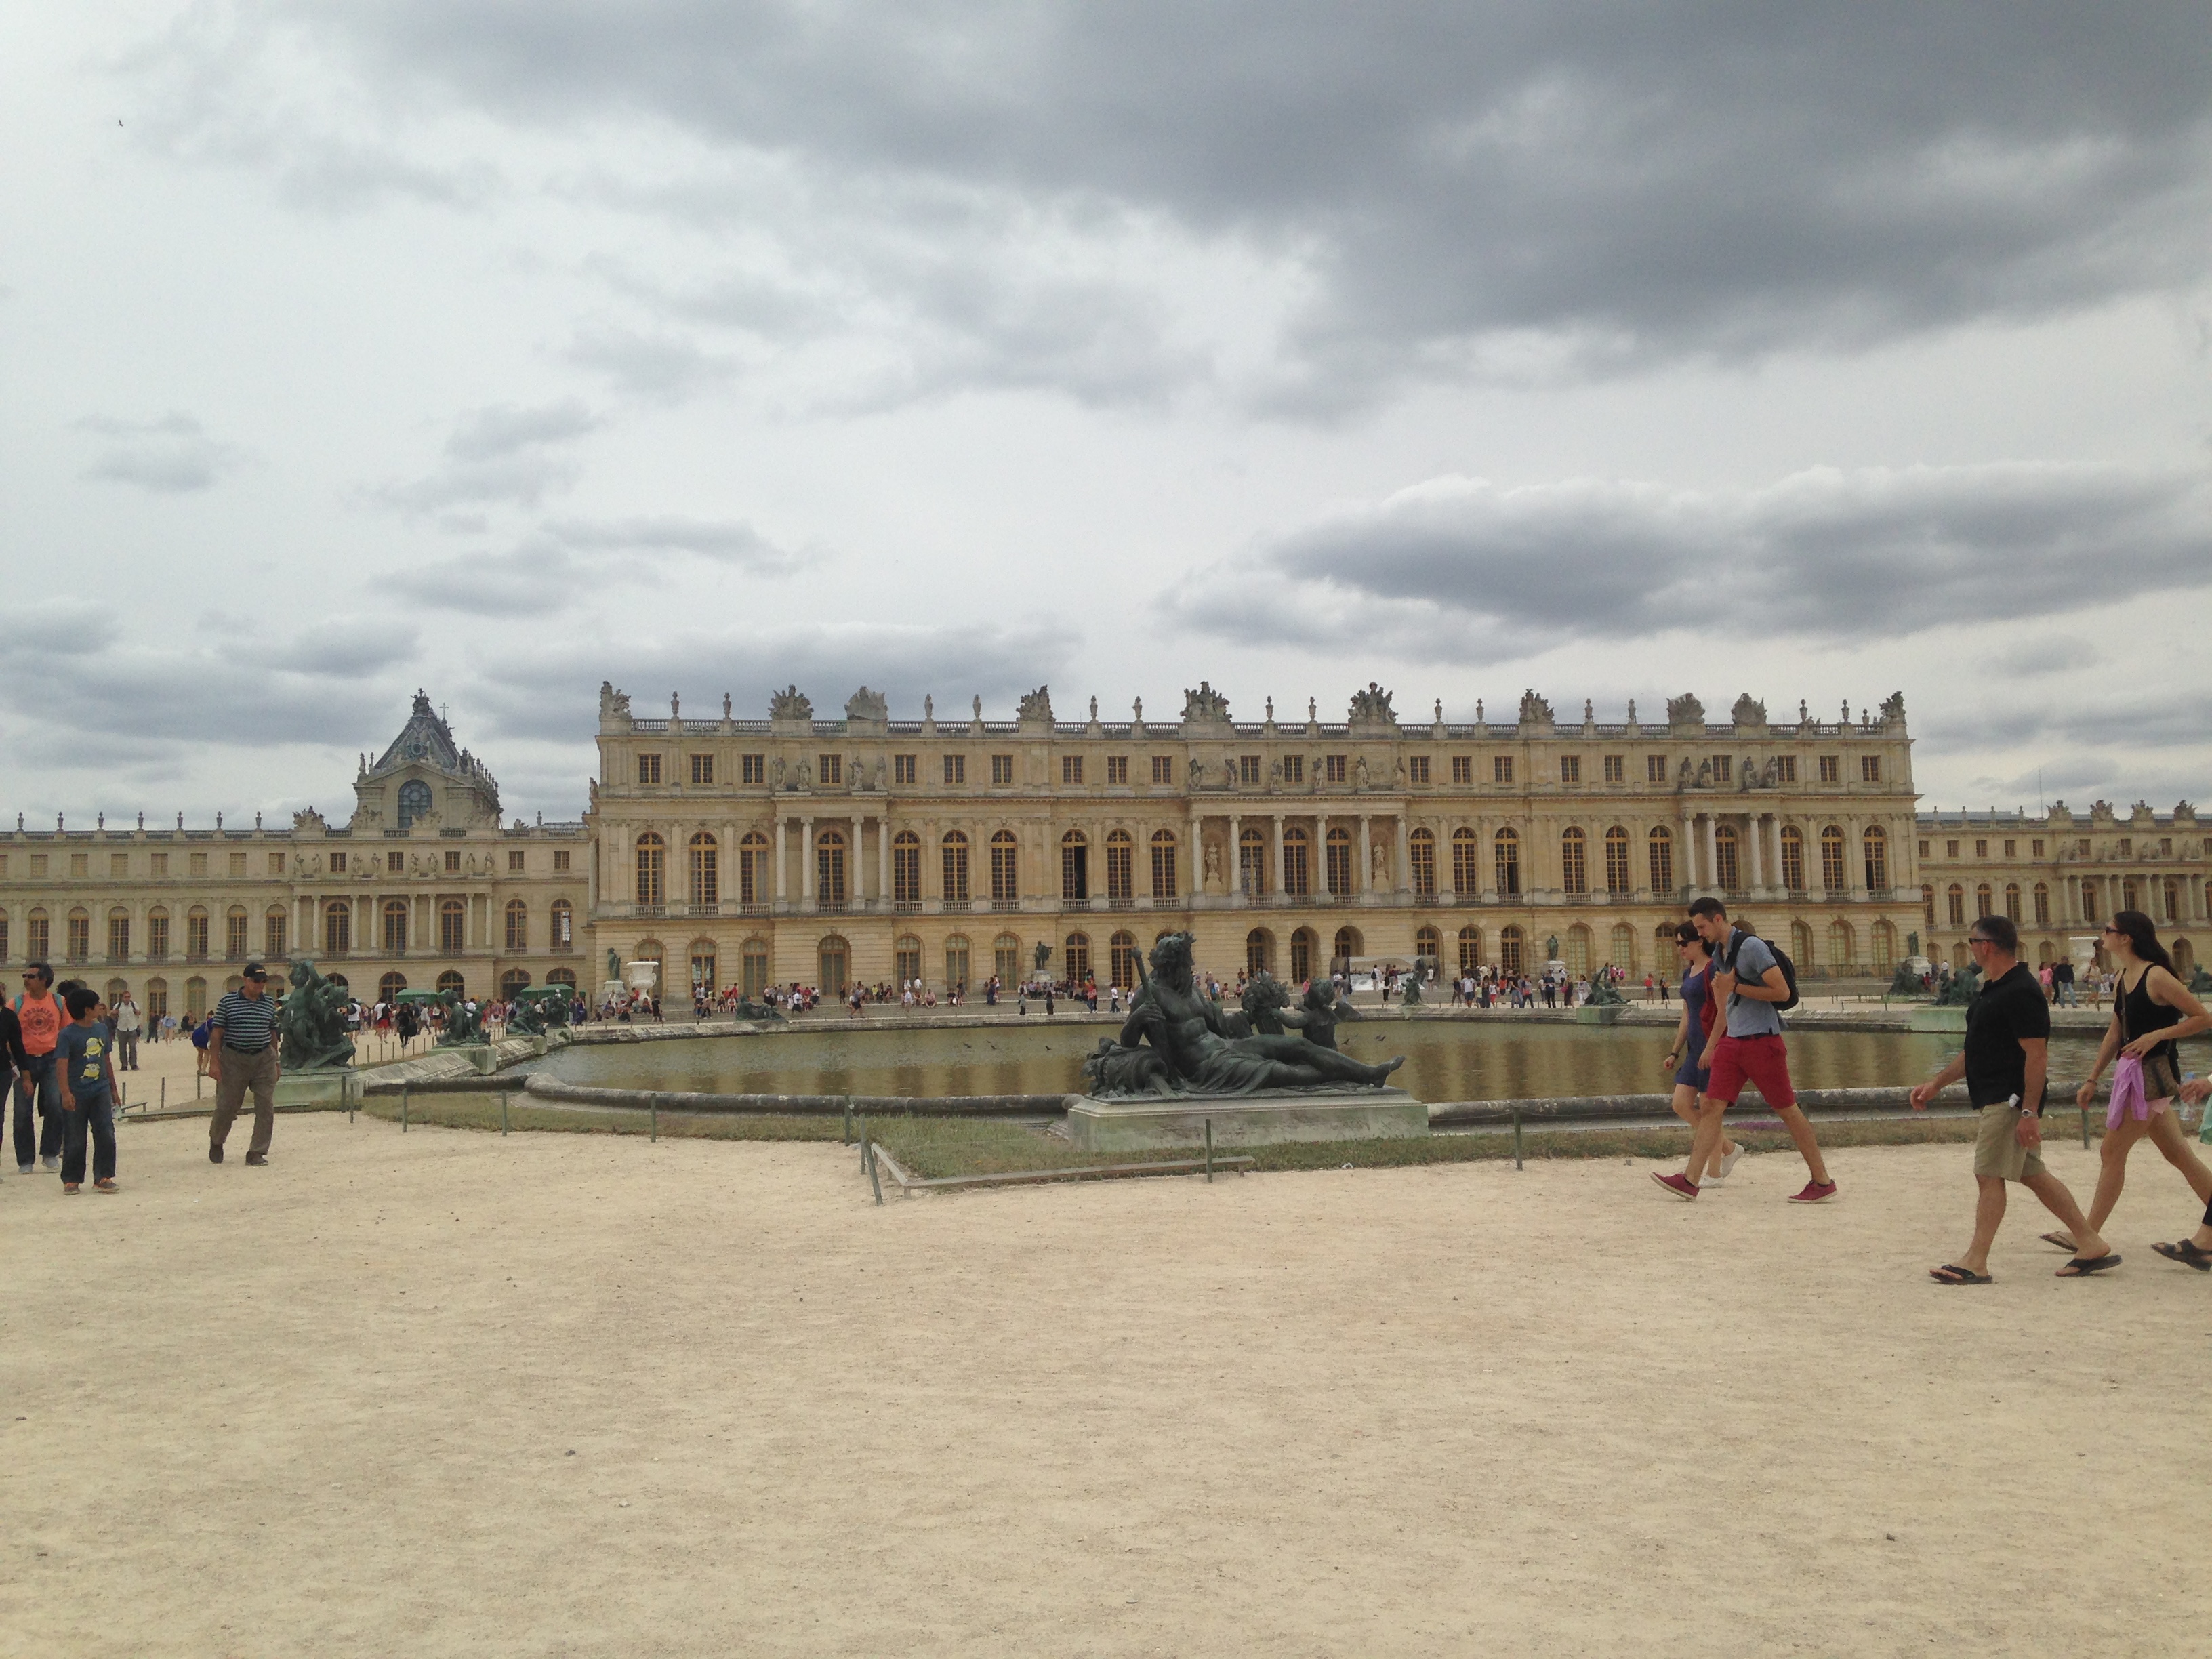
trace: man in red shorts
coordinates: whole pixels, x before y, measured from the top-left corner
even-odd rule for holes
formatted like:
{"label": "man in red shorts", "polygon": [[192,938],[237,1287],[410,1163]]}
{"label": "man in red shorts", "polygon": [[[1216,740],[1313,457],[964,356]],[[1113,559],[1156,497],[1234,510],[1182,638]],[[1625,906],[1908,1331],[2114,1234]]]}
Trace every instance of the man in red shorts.
{"label": "man in red shorts", "polygon": [[[1713,976],[1709,991],[1723,1012],[1716,1018],[1704,1059],[1711,1073],[1705,1092],[1707,1098],[1732,1107],[1747,1081],[1753,1085],[1785,1127],[1808,1168],[1809,1182],[1791,1200],[1808,1203],[1826,1200],[1836,1194],[1811,1125],[1797,1105],[1790,1078],[1781,1018],[1777,1005],[1790,997],[1787,980],[1768,945],[1755,936],[1733,927],[1719,899],[1702,896],[1689,906],[1689,919],[1713,951]],[[1714,1114],[1709,1127],[1701,1122],[1698,1138],[1718,1137],[1722,1115]],[[1693,1148],[1692,1168],[1698,1153],[1710,1148]]]}

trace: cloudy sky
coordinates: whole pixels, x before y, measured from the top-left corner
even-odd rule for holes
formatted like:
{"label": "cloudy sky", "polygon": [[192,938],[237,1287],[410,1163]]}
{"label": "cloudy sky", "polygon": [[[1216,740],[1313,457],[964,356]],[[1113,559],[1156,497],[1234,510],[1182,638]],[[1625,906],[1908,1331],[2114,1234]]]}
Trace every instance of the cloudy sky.
{"label": "cloudy sky", "polygon": [[501,776],[510,811],[580,810],[601,678],[655,706],[763,713],[769,689],[795,680],[829,711],[866,680],[906,716],[1049,684],[1060,713],[1171,714],[1203,676],[1246,718],[1382,680],[1402,712],[1510,710],[1524,685],[1609,720],[1683,690],[1826,714],[1905,691],[1931,803],[2201,798],[2212,775],[2212,62],[2202,6],[1224,4],[508,0],[86,1],[0,6],[0,804],[30,815],[343,808],[355,753],[386,742],[421,684]]}

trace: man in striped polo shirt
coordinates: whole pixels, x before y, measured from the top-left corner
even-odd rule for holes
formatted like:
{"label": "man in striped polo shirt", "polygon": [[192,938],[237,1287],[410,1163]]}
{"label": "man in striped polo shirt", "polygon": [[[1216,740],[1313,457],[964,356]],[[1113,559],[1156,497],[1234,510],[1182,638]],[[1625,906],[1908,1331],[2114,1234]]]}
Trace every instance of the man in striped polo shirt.
{"label": "man in striped polo shirt", "polygon": [[249,1086],[255,1096],[254,1125],[246,1162],[250,1166],[264,1165],[273,1135],[275,1090],[279,1073],[276,1001],[266,994],[267,973],[258,961],[246,965],[240,989],[224,994],[212,1017],[212,1031],[208,1050],[210,1074],[217,1084],[209,1156],[210,1163],[222,1164],[227,1136]]}

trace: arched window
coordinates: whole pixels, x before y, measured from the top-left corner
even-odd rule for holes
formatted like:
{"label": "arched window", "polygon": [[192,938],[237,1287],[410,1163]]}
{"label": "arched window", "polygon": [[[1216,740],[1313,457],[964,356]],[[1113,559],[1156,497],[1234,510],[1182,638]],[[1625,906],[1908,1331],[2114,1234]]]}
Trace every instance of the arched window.
{"label": "arched window", "polygon": [[922,947],[920,939],[910,934],[900,936],[895,942],[894,950],[895,975],[902,988],[911,982],[919,981],[921,977]]}
{"label": "arched window", "polygon": [[1009,830],[1000,830],[993,835],[989,845],[992,901],[994,908],[1018,908],[1019,900],[1018,837]]}
{"label": "arched window", "polygon": [[[833,828],[818,830],[816,840],[816,896],[817,907],[842,908],[847,901],[847,842],[842,831]],[[829,989],[826,975],[820,988]]]}
{"label": "arched window", "polygon": [[563,967],[549,970],[546,979],[547,984],[564,986],[573,990],[577,983],[574,969]]}
{"label": "arched window", "polygon": [[2167,878],[2162,883],[2163,920],[2170,923],[2180,920],[2179,884],[2176,879]]}
{"label": "arched window", "polygon": [[1495,890],[1500,896],[1516,896],[1521,893],[1520,843],[1516,831],[1508,826],[1497,831],[1494,839]]}
{"label": "arched window", "polygon": [[166,908],[158,906],[149,910],[147,918],[147,957],[149,961],[165,961],[170,954],[170,917]]}
{"label": "arched window", "polygon": [[647,830],[638,836],[635,842],[635,902],[641,905],[657,906],[665,904],[665,842],[658,833]]}
{"label": "arched window", "polygon": [[1844,836],[1839,826],[1830,824],[1820,831],[1820,850],[1824,888],[1828,895],[1839,895],[1847,890],[1844,854]]}
{"label": "arched window", "polygon": [[1079,932],[1067,934],[1063,944],[1063,975],[1069,983],[1079,988],[1091,978],[1091,943],[1087,935]]}
{"label": "arched window", "polygon": [[1677,889],[1673,853],[1673,839],[1670,830],[1658,826],[1650,832],[1648,841],[1650,886],[1654,899],[1663,899],[1676,894]]}
{"label": "arched window", "polygon": [[2033,918],[2037,926],[2048,927],[2051,921],[2050,908],[2050,891],[2047,884],[2039,882],[2034,885],[2033,891]]}
{"label": "arched window", "polygon": [[1738,833],[1733,825],[1721,824],[1716,830],[1714,842],[1716,868],[1714,874],[1717,884],[1731,896],[1741,891]]}
{"label": "arched window", "polygon": [[[908,911],[918,910],[921,905],[920,837],[912,830],[901,830],[893,838],[891,851],[892,897],[896,908]],[[905,977],[919,978],[918,973]]]}
{"label": "arched window", "polygon": [[1571,827],[1562,833],[1560,848],[1562,890],[1571,895],[1587,894],[1589,890],[1586,859],[1586,837],[1580,827]]}
{"label": "arched window", "polygon": [[267,962],[282,962],[288,955],[289,916],[285,908],[272,904],[264,914],[264,959]]}
{"label": "arched window", "polygon": [[1569,928],[1564,945],[1563,963],[1569,975],[1579,979],[1589,975],[1590,965],[1590,932],[1586,925],[1577,923]]}
{"label": "arched window", "polygon": [[758,936],[745,939],[741,946],[741,968],[743,987],[746,995],[757,998],[772,981],[772,957],[769,940]]}
{"label": "arched window", "polygon": [[1471,828],[1462,826],[1455,830],[1452,838],[1453,885],[1455,892],[1465,896],[1480,894],[1482,886],[1479,866],[1479,838]]}
{"label": "arched window", "polygon": [[2128,878],[2122,882],[2122,892],[2121,908],[2137,911],[2142,908],[2139,894],[2138,884],[2135,878]]}
{"label": "arched window", "polygon": [[1249,976],[1271,970],[1273,957],[1273,937],[1266,929],[1255,928],[1249,931],[1245,943],[1245,971]]}
{"label": "arched window", "polygon": [[556,953],[564,953],[574,949],[573,908],[569,900],[556,899],[549,908],[550,950]]}
{"label": "arched window", "polygon": [[51,956],[49,921],[43,908],[33,908],[27,917],[25,960],[46,960]]}
{"label": "arched window", "polygon": [[719,904],[719,845],[717,838],[710,832],[702,830],[694,833],[688,843],[690,888],[690,902],[696,907]]}
{"label": "arched window", "polygon": [[1151,895],[1155,902],[1175,900],[1179,896],[1176,837],[1172,831],[1164,829],[1154,831],[1151,838]]}
{"label": "arched window", "polygon": [[763,895],[770,890],[771,879],[769,866],[771,852],[769,838],[759,830],[751,830],[744,836],[739,844],[739,902],[749,908],[764,904]]}
{"label": "arched window", "polygon": [[167,981],[162,977],[154,977],[146,981],[144,998],[144,1018],[149,1026],[155,1024],[167,1014],[169,1010]]}
{"label": "arched window", "polygon": [[[325,957],[344,957],[350,950],[351,903],[343,898],[326,901],[323,909],[323,952]],[[187,953],[204,957],[205,913],[195,913],[194,916],[187,916]],[[191,953],[190,948],[196,918],[201,945],[199,952]]]}
{"label": "arched window", "polygon": [[1125,930],[1115,932],[1109,943],[1110,984],[1127,989],[1137,985],[1137,941],[1132,933]]}
{"label": "arched window", "polygon": [[465,976],[458,970],[448,969],[439,974],[436,983],[436,989],[441,994],[450,993],[459,997],[466,998]]}
{"label": "arched window", "polygon": [[528,908],[526,902],[518,898],[508,901],[504,908],[505,934],[505,948],[507,952],[519,953],[528,951]]}
{"label": "arched window", "polygon": [[714,942],[709,939],[694,939],[687,951],[690,986],[695,993],[712,996],[715,994],[720,986],[718,955]]}
{"label": "arched window", "polygon": [[195,1024],[209,1010],[206,980],[196,975],[187,978],[184,987],[185,1018]]}
{"label": "arched window", "polygon": [[250,955],[249,938],[250,919],[244,907],[235,905],[229,908],[225,917],[225,956],[228,960],[242,961]]}
{"label": "arched window", "polygon": [[[204,908],[194,905],[185,917],[185,954],[189,960],[205,961],[210,954],[210,915]],[[349,919],[351,908],[349,900],[337,899],[328,902],[330,907],[343,909]]]}
{"label": "arched window", "polygon": [[1936,923],[1936,890],[1932,884],[1923,884],[1922,893],[1925,924],[1932,929]]}
{"label": "arched window", "polygon": [[1341,825],[1329,828],[1325,837],[1325,872],[1328,891],[1339,897],[1349,896],[1353,891],[1352,849],[1350,832]]}
{"label": "arched window", "polygon": [[526,969],[510,968],[502,972],[499,983],[499,997],[502,1001],[512,1002],[520,992],[532,983],[532,975]]}
{"label": "arched window", "polygon": [[1677,962],[1675,924],[1662,922],[1654,930],[1655,965],[1662,976],[1668,975]]}
{"label": "arched window", "polygon": [[1509,925],[1500,931],[1500,964],[1502,972],[1510,976],[1517,976],[1524,973],[1525,963],[1522,930],[1516,925]]}
{"label": "arched window", "polygon": [[1336,929],[1332,945],[1332,958],[1330,965],[1332,971],[1347,971],[1351,959],[1364,954],[1364,941],[1358,930],[1349,927]]}
{"label": "arched window", "polygon": [[1106,842],[1106,895],[1109,904],[1125,904],[1132,901],[1133,895],[1133,842],[1127,831],[1117,829],[1109,832]]}
{"label": "arched window", "polygon": [[1794,824],[1784,826],[1780,835],[1783,884],[1791,894],[1802,894],[1806,891],[1804,838],[1801,830]]}
{"label": "arched window", "polygon": [[1632,892],[1628,832],[1623,826],[1615,825],[1607,830],[1604,841],[1606,881],[1607,891],[1613,896],[1624,896]]}
{"label": "arched window", "polygon": [[1813,933],[1808,924],[1801,921],[1791,923],[1791,953],[1796,962],[1806,965],[1808,969],[1814,963]]}
{"label": "arched window", "polygon": [[1611,927],[1609,938],[1608,965],[1623,972],[1632,972],[1636,966],[1636,938],[1633,927],[1626,922],[1617,922]]}
{"label": "arched window", "polygon": [[1839,919],[1832,921],[1827,930],[1827,952],[1826,964],[1830,972],[1840,975],[1850,972],[1856,967],[1856,945],[1853,929],[1849,923]]}
{"label": "arched window", "polygon": [[398,792],[397,803],[398,806],[397,826],[401,830],[408,830],[416,819],[430,812],[433,806],[432,792],[427,784],[417,778],[403,782]]}
{"label": "arched window", "polygon": [[1872,967],[1877,974],[1886,974],[1893,972],[1896,964],[1896,947],[1895,929],[1887,920],[1875,921],[1872,931],[1873,946]]}
{"label": "arched window", "polygon": [[1310,843],[1307,831],[1301,827],[1291,826],[1284,831],[1282,854],[1281,890],[1285,895],[1299,897],[1308,896],[1310,892]]}
{"label": "arched window", "polygon": [[1060,845],[1060,870],[1063,902],[1086,902],[1090,896],[1090,880],[1087,838],[1080,830],[1070,830],[1062,836]]}
{"label": "arched window", "polygon": [[1460,928],[1457,938],[1459,970],[1462,975],[1471,975],[1478,973],[1483,964],[1482,936],[1480,928],[1469,926]]}
{"label": "arched window", "polygon": [[964,994],[970,977],[970,943],[966,936],[956,933],[948,937],[944,945],[945,981],[948,988]]}
{"label": "arched window", "polygon": [[110,910],[107,919],[106,940],[107,957],[112,962],[126,962],[131,955],[131,916],[127,909],[118,908]]}
{"label": "arched window", "polygon": [[89,956],[90,920],[89,913],[80,908],[71,909],[66,918],[65,946],[66,959],[72,963],[84,963]]}
{"label": "arched window", "polygon": [[2186,937],[2177,937],[2170,941],[2169,952],[2173,961],[2177,975],[2185,982],[2192,976],[2196,964],[2193,945]]}
{"label": "arched window", "polygon": [[994,972],[1002,985],[1012,986],[1023,982],[1026,978],[1022,943],[1018,937],[1011,933],[1000,933],[994,941]]}
{"label": "arched window", "polygon": [[408,947],[410,929],[410,905],[408,900],[394,897],[385,900],[381,908],[381,948],[384,954],[394,956],[404,954]]}
{"label": "arched window", "polygon": [[965,833],[956,830],[945,833],[941,841],[943,901],[948,909],[966,909],[970,902],[969,871],[969,843]]}
{"label": "arched window", "polygon": [[1978,919],[1989,916],[1994,909],[1994,894],[1990,884],[1985,882],[1978,884],[1976,890],[1976,915]]}
{"label": "arched window", "polygon": [[1408,843],[1413,890],[1417,895],[1433,896],[1437,891],[1435,839],[1431,831],[1425,828],[1413,830]]}
{"label": "arched window", "polygon": [[1267,860],[1265,837],[1256,827],[1246,826],[1240,830],[1237,851],[1239,890],[1248,897],[1262,896],[1267,892]]}
{"label": "arched window", "polygon": [[441,901],[439,906],[440,952],[449,956],[459,954],[465,949],[465,908],[464,901],[457,897],[448,897]]}
{"label": "arched window", "polygon": [[1316,958],[1319,945],[1318,934],[1310,927],[1300,927],[1293,932],[1290,943],[1290,978],[1292,982],[1302,985],[1310,981],[1315,975]]}
{"label": "arched window", "polygon": [[848,987],[849,946],[842,936],[832,934],[823,938],[817,946],[818,980],[817,988],[823,994],[842,996]]}
{"label": "arched window", "polygon": [[1441,974],[1448,965],[1443,963],[1441,933],[1435,927],[1425,925],[1415,930],[1414,951],[1417,957],[1426,958],[1429,969]]}
{"label": "arched window", "polygon": [[1948,890],[1948,911],[1949,925],[1954,927],[1963,927],[1966,922],[1965,906],[1965,891],[1961,884],[1953,884]]}
{"label": "arched window", "polygon": [[2008,883],[2004,889],[2004,914],[2016,923],[2023,920],[2022,898],[2022,890],[2019,883]]}
{"label": "arched window", "polygon": [[1872,825],[1865,830],[1863,839],[1865,884],[1869,891],[1875,893],[1886,892],[1889,886],[1886,833],[1880,825]]}
{"label": "arched window", "polygon": [[407,981],[404,975],[396,970],[390,970],[383,974],[379,980],[377,995],[379,1002],[388,1004],[394,1002],[399,993],[406,988]]}

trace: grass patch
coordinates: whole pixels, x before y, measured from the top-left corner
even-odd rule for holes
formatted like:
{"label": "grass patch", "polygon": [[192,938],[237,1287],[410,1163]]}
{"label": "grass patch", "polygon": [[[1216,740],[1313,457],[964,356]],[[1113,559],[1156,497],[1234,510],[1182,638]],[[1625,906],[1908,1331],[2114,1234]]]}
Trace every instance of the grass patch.
{"label": "grass patch", "polygon": [[[662,1137],[758,1141],[837,1141],[842,1131],[839,1118],[804,1115],[684,1115],[663,1112],[657,1126]],[[649,1113],[605,1113],[523,1104],[518,1101],[508,1107],[507,1124],[510,1131],[647,1136],[653,1129]],[[498,1133],[502,1125],[497,1095],[489,1094],[445,1094],[410,1097],[406,1119],[412,1125]],[[400,1102],[395,1097],[379,1096],[368,1100],[360,1109],[365,1115],[396,1124],[401,1120]]]}

